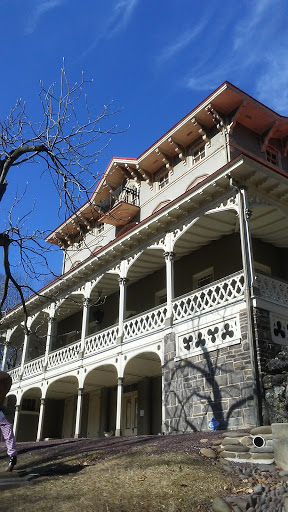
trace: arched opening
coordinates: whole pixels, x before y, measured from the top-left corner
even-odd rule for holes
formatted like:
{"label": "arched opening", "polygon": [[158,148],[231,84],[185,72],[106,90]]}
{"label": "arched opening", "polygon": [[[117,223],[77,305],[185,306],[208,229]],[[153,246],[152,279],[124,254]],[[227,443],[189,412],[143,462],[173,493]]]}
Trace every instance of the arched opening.
{"label": "arched opening", "polygon": [[22,357],[24,340],[24,331],[22,325],[18,325],[13,331],[10,337],[8,345],[7,369],[8,371],[21,365],[21,361]]}
{"label": "arched opening", "polygon": [[36,317],[32,323],[31,322],[30,330],[28,348],[27,346],[26,363],[36,358],[44,356],[46,347],[48,318],[48,313],[42,310]]}
{"label": "arched opening", "polygon": [[26,441],[36,441],[38,425],[40,405],[41,391],[39,388],[31,388],[24,393],[22,397],[21,402],[19,413],[18,425],[17,432],[17,441],[21,442]]}
{"label": "arched opening", "polygon": [[106,273],[101,279],[97,281],[91,292],[90,298],[89,319],[89,326],[88,333],[91,335],[114,325],[118,323],[119,309],[119,286],[118,281],[119,275],[112,273]]}
{"label": "arched opening", "polygon": [[162,370],[160,358],[155,352],[142,352],[129,360],[125,368],[122,407],[121,430],[123,436],[138,435],[154,435],[161,432],[162,416]]}
{"label": "arched opening", "polygon": [[128,279],[127,298],[126,311],[126,319],[132,316],[136,315],[160,305],[166,302],[166,277],[165,260],[163,254],[163,248],[148,249],[142,252],[138,258],[133,263],[129,269],[127,277]]}
{"label": "arched opening", "polygon": [[70,375],[53,382],[48,388],[45,400],[45,411],[42,438],[70,438],[74,436],[75,429],[76,407],[77,401],[78,379],[74,376]]}
{"label": "arched opening", "polygon": [[180,235],[174,246],[175,257],[174,270],[175,298],[207,285],[242,269],[240,237],[238,230],[236,211],[232,210],[227,210],[204,215],[202,216]]}
{"label": "arched opening", "polygon": [[83,310],[83,294],[79,293],[73,293],[62,302],[60,306],[56,310],[56,316],[55,314],[56,321],[53,326],[51,351],[60,349],[81,339],[82,318]]}
{"label": "arched opening", "polygon": [[117,388],[117,370],[112,364],[106,364],[93,369],[89,373],[86,377],[84,384],[84,390],[82,411],[81,432],[81,436],[86,437],[96,437],[103,436],[105,432],[115,432],[116,420]]}

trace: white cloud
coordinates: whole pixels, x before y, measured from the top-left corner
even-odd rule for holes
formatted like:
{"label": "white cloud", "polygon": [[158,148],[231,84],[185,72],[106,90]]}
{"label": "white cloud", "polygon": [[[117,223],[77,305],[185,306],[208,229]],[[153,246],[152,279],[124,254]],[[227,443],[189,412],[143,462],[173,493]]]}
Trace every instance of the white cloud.
{"label": "white cloud", "polygon": [[31,10],[30,16],[26,23],[25,32],[29,34],[33,33],[40,19],[44,14],[53,9],[56,8],[65,2],[65,0],[37,0],[35,5],[34,6]]}
{"label": "white cloud", "polygon": [[130,21],[136,7],[140,0],[120,0],[113,6],[112,13],[105,23],[102,26],[102,30],[99,31],[97,36],[92,43],[76,60],[80,60],[88,54],[98,45],[101,40],[106,39],[110,39],[123,30],[124,30]]}
{"label": "white cloud", "polygon": [[[130,20],[133,14],[133,12],[139,0],[120,0],[114,7],[112,16],[109,20],[107,26],[111,28],[110,36],[113,36],[115,33],[120,31],[126,27]],[[113,24],[114,26],[112,30]]]}
{"label": "white cloud", "polygon": [[266,56],[266,64],[262,73],[260,74],[256,83],[256,91],[258,99],[278,112],[283,115],[288,116],[288,61],[287,63],[288,45],[286,49],[279,52],[276,59],[275,55],[270,54]]}
{"label": "white cloud", "polygon": [[166,47],[162,51],[156,58],[158,63],[162,63],[167,61],[173,57],[187,46],[194,40],[195,40],[202,31],[206,25],[207,21],[199,23],[194,30],[188,30],[184,32],[181,36]]}

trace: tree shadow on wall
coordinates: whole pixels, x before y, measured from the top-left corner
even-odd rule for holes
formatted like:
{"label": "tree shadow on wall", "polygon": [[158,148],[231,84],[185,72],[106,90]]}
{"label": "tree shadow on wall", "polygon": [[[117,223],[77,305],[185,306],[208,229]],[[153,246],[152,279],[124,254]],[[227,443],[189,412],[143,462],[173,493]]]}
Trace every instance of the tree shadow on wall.
{"label": "tree shadow on wall", "polygon": [[242,415],[241,407],[246,406],[252,418],[245,421],[253,424],[254,413],[253,390],[253,383],[250,379],[240,384],[233,381],[233,377],[228,376],[234,374],[233,362],[221,364],[219,360],[219,350],[211,352],[217,355],[212,358],[208,351],[201,354],[202,360],[197,363],[184,359],[174,363],[171,369],[171,361],[166,362],[163,368],[164,374],[165,402],[166,418],[164,423],[167,431],[180,432],[207,430],[209,421],[213,416],[219,423],[219,429],[225,430],[229,427],[238,426],[236,418]]}

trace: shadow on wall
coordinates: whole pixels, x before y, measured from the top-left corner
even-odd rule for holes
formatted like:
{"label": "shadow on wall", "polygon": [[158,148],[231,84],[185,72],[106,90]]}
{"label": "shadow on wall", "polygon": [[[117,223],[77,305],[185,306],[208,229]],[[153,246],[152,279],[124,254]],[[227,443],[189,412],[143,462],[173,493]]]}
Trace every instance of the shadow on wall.
{"label": "shadow on wall", "polygon": [[[244,428],[255,424],[253,393],[253,384],[251,379],[241,381],[240,372],[235,372],[232,362],[223,363],[218,350],[211,352],[203,352],[201,361],[195,363],[186,359],[174,363],[171,369],[171,360],[164,364],[165,411],[166,415],[164,424],[167,433],[183,433],[191,431],[207,430],[209,422],[214,417],[219,423],[219,429],[224,430],[231,428]],[[241,372],[243,374],[244,366]],[[167,376],[165,379],[165,371]]]}

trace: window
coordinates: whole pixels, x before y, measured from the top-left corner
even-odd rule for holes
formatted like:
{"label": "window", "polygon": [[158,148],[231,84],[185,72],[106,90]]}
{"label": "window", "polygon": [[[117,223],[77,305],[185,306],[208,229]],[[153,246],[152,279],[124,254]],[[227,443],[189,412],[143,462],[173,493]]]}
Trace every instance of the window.
{"label": "window", "polygon": [[192,152],[192,164],[194,165],[200,161],[205,158],[205,144],[203,144],[193,151]]}
{"label": "window", "polygon": [[254,267],[256,271],[258,271],[257,270],[267,274],[271,274],[271,267],[262,263],[256,262],[255,260],[254,265]]}
{"label": "window", "polygon": [[158,181],[159,186],[159,190],[163,189],[169,182],[169,173],[168,171],[163,174],[160,175]]}
{"label": "window", "polygon": [[266,161],[274,165],[279,166],[279,153],[274,148],[268,147],[270,148],[266,148]]}
{"label": "window", "polygon": [[214,271],[213,267],[210,267],[198,273],[193,276],[193,289],[195,289],[203,287],[210,283],[214,280]]}
{"label": "window", "polygon": [[36,399],[23,398],[22,403],[22,408],[21,406],[22,411],[35,412],[37,409],[37,403]]}
{"label": "window", "polygon": [[155,305],[158,306],[159,306],[166,303],[167,301],[167,293],[166,288],[163,289],[155,293]]}
{"label": "window", "polygon": [[103,232],[105,227],[105,224],[103,223],[98,223],[97,228],[97,234],[99,234]]}

